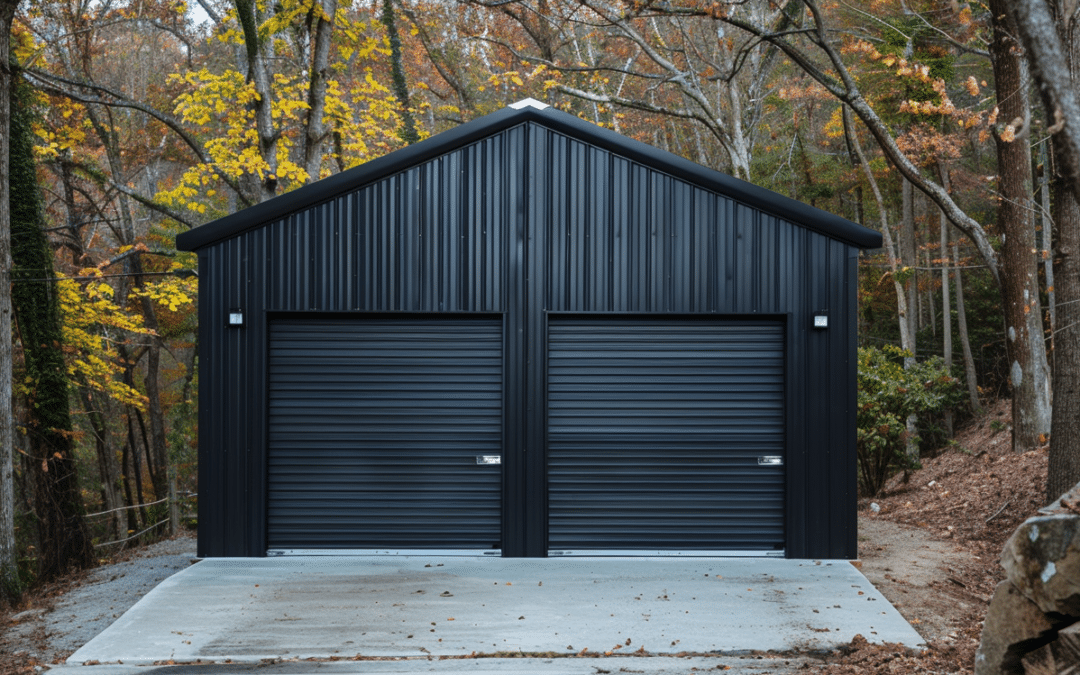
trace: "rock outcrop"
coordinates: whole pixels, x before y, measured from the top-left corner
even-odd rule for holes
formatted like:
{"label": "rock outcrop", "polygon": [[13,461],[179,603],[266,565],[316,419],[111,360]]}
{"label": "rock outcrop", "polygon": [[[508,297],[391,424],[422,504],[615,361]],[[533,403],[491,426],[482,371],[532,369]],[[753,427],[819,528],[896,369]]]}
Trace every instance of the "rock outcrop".
{"label": "rock outcrop", "polygon": [[1001,561],[1007,577],[997,588],[989,606],[975,663],[975,675],[1049,675],[1080,674],[1080,483],[1054,503],[1041,510],[1042,515],[1030,519],[1021,524],[1006,543]]}

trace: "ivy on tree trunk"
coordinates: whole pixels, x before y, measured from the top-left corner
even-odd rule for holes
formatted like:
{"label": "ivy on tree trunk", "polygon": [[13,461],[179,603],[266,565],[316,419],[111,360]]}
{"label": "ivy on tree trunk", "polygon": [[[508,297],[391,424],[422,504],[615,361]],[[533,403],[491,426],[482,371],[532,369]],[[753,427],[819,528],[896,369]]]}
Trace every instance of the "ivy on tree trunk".
{"label": "ivy on tree trunk", "polygon": [[14,423],[12,412],[12,351],[10,273],[11,268],[10,241],[9,183],[4,179],[8,174],[11,72],[9,65],[11,25],[18,6],[18,0],[0,0],[0,599],[13,600],[19,592],[19,588],[14,521],[14,471],[13,467]]}
{"label": "ivy on tree trunk", "polygon": [[415,120],[412,114],[409,93],[402,60],[401,43],[394,16],[393,0],[383,0],[381,20],[387,32],[391,53],[392,85],[394,94],[398,100],[401,108],[402,127],[398,135],[405,143],[410,145],[420,140]]}
{"label": "ivy on tree trunk", "polygon": [[27,430],[30,462],[34,475],[34,508],[38,530],[38,580],[52,579],[72,569],[92,565],[93,551],[85,522],[74,457],[67,374],[62,347],[62,323],[53,267],[53,254],[43,228],[43,216],[33,155],[33,138],[27,101],[30,87],[17,80],[11,91],[10,142],[10,193],[19,196],[11,202],[12,303],[24,354],[28,417]]}

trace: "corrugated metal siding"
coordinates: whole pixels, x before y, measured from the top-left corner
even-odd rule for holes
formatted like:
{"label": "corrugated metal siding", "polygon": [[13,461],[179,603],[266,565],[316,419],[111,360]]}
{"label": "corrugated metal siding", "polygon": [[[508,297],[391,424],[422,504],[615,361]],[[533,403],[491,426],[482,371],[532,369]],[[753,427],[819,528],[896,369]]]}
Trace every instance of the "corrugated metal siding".
{"label": "corrugated metal siding", "polygon": [[784,339],[782,322],[765,323],[715,319],[667,319],[637,316],[612,319],[554,317],[549,328],[548,392],[549,542],[550,549],[782,550],[784,546],[784,466],[759,466],[760,456],[784,456]]}
{"label": "corrugated metal siding", "polygon": [[268,541],[269,549],[493,549],[501,547],[501,466],[477,464],[476,456],[502,454],[502,332],[500,319],[401,318],[397,317],[328,319],[304,317],[271,321],[269,350]]}
{"label": "corrugated metal siding", "polygon": [[259,255],[249,261],[251,273],[264,277],[270,292],[265,303],[254,310],[484,312],[504,311],[506,259],[511,255],[508,231],[516,231],[517,212],[509,198],[520,199],[521,175],[510,168],[520,153],[524,132],[519,128],[432,161],[238,237],[260,248]]}
{"label": "corrugated metal siding", "polygon": [[[796,557],[853,557],[854,553],[853,406],[854,248],[539,125],[527,123],[200,251],[200,361],[201,367],[200,468],[203,486],[219,486],[210,497],[204,488],[200,549],[203,555],[261,555],[266,549],[266,315],[273,311],[348,312],[504,312],[505,404],[504,474],[505,485],[503,551],[510,555],[544,555],[546,531],[546,332],[548,312],[661,312],[786,316],[787,416],[787,554]],[[229,307],[244,308],[248,320],[242,329],[227,329],[224,320]],[[830,329],[816,332],[809,328],[814,311],[829,310]]]}
{"label": "corrugated metal siding", "polygon": [[543,310],[568,312],[779,313],[793,309],[782,295],[793,290],[782,283],[796,264],[805,230],[669,176],[547,129],[535,129],[530,144],[530,224],[537,261],[531,275],[543,296]]}

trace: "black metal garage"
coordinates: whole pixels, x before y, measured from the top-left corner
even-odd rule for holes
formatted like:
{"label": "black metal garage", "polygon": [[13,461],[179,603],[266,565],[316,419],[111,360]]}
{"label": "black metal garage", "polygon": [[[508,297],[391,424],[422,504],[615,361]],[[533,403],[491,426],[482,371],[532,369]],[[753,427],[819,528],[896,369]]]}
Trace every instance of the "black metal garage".
{"label": "black metal garage", "polygon": [[179,236],[177,246],[200,253],[200,556],[250,556],[337,551],[385,552],[436,551],[515,556],[615,554],[775,555],[845,559],[856,556],[854,410],[856,264],[859,249],[880,246],[880,235],[843,219],[705,168],[533,102],[525,102]]}

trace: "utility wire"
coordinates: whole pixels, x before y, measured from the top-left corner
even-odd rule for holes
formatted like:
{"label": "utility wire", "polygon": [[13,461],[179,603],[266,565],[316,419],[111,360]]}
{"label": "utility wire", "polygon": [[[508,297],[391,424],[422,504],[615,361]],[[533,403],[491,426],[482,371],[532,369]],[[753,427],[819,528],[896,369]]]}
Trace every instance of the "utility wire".
{"label": "utility wire", "polygon": [[111,278],[135,277],[148,276],[171,276],[187,277],[198,276],[197,270],[174,270],[176,271],[158,272],[128,273],[102,274],[103,275],[80,276],[71,276],[44,278],[24,279],[18,278],[11,280],[15,282],[40,282],[65,280],[88,281]]}

